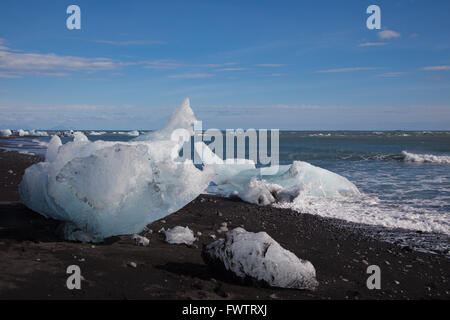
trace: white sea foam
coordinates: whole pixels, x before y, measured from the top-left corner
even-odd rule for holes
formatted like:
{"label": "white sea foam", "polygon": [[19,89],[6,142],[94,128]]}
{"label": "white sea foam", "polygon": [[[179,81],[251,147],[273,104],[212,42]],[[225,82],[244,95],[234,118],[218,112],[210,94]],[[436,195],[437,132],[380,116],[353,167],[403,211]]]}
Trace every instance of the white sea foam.
{"label": "white sea foam", "polygon": [[291,202],[281,202],[274,204],[275,207],[292,209],[299,212],[319,215],[325,217],[345,220],[351,222],[390,228],[398,228],[428,232],[435,232],[450,235],[450,220],[446,215],[436,211],[421,209],[407,204],[401,205],[393,205],[387,202],[382,201],[375,197],[366,195],[362,195],[358,198],[325,198],[298,196]]}
{"label": "white sea foam", "polygon": [[404,161],[409,162],[423,163],[444,164],[450,164],[450,156],[439,155],[425,154],[418,154],[410,153],[406,151],[402,151],[402,155],[404,156]]}
{"label": "white sea foam", "polygon": [[93,136],[97,136],[106,134],[106,132],[104,131],[91,131],[87,134]]}

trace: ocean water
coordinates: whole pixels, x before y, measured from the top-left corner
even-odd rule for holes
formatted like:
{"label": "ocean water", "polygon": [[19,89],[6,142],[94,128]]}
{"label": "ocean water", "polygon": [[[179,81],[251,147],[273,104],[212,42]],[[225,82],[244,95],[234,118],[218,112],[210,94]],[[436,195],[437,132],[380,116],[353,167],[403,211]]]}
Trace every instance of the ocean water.
{"label": "ocean water", "polygon": [[[279,154],[281,164],[289,164],[296,160],[304,161],[340,174],[354,183],[363,194],[359,199],[299,199],[292,203],[277,205],[300,211],[338,219],[359,226],[366,226],[363,232],[419,250],[444,253],[449,257],[450,241],[450,132],[408,132],[400,131],[388,132],[332,131],[280,131]],[[44,154],[49,137],[17,138],[0,140],[0,146],[5,149]],[[88,136],[89,140],[127,141],[135,138],[123,132],[108,132]],[[72,137],[62,137],[62,142],[72,141]]]}

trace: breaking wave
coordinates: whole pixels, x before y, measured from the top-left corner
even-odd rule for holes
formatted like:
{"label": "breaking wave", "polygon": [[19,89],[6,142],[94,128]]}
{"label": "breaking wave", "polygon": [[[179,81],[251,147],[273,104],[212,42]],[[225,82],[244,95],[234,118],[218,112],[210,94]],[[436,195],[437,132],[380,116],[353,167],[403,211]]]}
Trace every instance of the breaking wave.
{"label": "breaking wave", "polygon": [[450,164],[450,156],[439,155],[425,154],[418,154],[410,153],[406,151],[402,151],[403,160],[406,162],[426,163],[441,164]]}

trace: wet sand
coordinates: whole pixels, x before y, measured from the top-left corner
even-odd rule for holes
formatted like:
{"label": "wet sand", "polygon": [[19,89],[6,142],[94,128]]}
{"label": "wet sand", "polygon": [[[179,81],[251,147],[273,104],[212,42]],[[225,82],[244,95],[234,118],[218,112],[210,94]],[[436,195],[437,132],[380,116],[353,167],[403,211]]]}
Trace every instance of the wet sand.
{"label": "wet sand", "polygon": [[[351,228],[339,228],[333,220],[307,214],[300,214],[290,210],[259,206],[232,199],[225,199],[209,195],[202,195],[179,211],[148,226],[153,232],[141,233],[150,239],[150,245],[146,247],[136,246],[130,235],[111,237],[101,244],[76,243],[64,241],[56,233],[59,222],[46,219],[23,206],[20,202],[17,188],[26,167],[38,161],[40,157],[0,151],[0,299],[279,299],[450,299],[450,260],[439,254],[422,253],[367,237],[359,232],[352,232]],[[201,257],[202,245],[212,242],[211,235],[222,236],[217,232],[222,222],[227,222],[230,229],[239,225],[252,232],[265,231],[285,248],[295,253],[298,257],[311,261],[315,267],[320,285],[316,291],[312,291],[259,287],[235,282],[225,275],[207,267]],[[202,234],[193,247],[164,243],[164,235],[158,232],[162,227],[169,228],[177,225],[186,226]],[[66,267],[74,264],[80,267],[83,278],[81,290],[68,290],[66,286]],[[367,267],[374,264],[381,268],[381,290],[370,290],[366,288]],[[136,267],[131,266],[130,262],[136,263]]]}

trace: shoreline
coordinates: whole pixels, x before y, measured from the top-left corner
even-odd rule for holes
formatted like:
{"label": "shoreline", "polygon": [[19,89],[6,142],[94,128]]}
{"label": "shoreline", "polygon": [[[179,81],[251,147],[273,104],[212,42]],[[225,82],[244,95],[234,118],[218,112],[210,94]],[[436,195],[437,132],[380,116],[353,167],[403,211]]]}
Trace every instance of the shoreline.
{"label": "shoreline", "polygon": [[[262,207],[235,199],[229,199],[203,194],[177,212],[148,226],[154,233],[140,233],[150,239],[149,247],[137,247],[129,235],[111,237],[101,244],[80,243],[64,241],[56,235],[57,221],[48,220],[26,208],[20,203],[17,188],[25,168],[41,159],[41,157],[21,154],[13,151],[0,151],[0,272],[0,299],[89,299],[262,299],[450,299],[450,261],[442,254],[432,254],[415,251],[375,239],[355,227],[343,226],[333,219],[298,213],[289,209],[280,209],[266,206]],[[230,229],[240,226],[252,232],[265,231],[285,248],[296,254],[299,258],[311,261],[316,269],[319,286],[316,291],[255,287],[229,281],[225,276],[209,270],[201,258],[201,246],[214,241],[210,235],[221,236],[217,231],[223,222],[227,222]],[[167,244],[159,230],[163,227],[167,229],[178,225],[186,226],[202,234],[192,247]],[[79,265],[84,279],[81,290],[68,290],[65,285],[67,277],[66,267],[73,264]],[[370,290],[366,288],[367,267],[374,264],[381,268],[381,290]],[[136,262],[136,268],[128,266],[129,262]]]}

